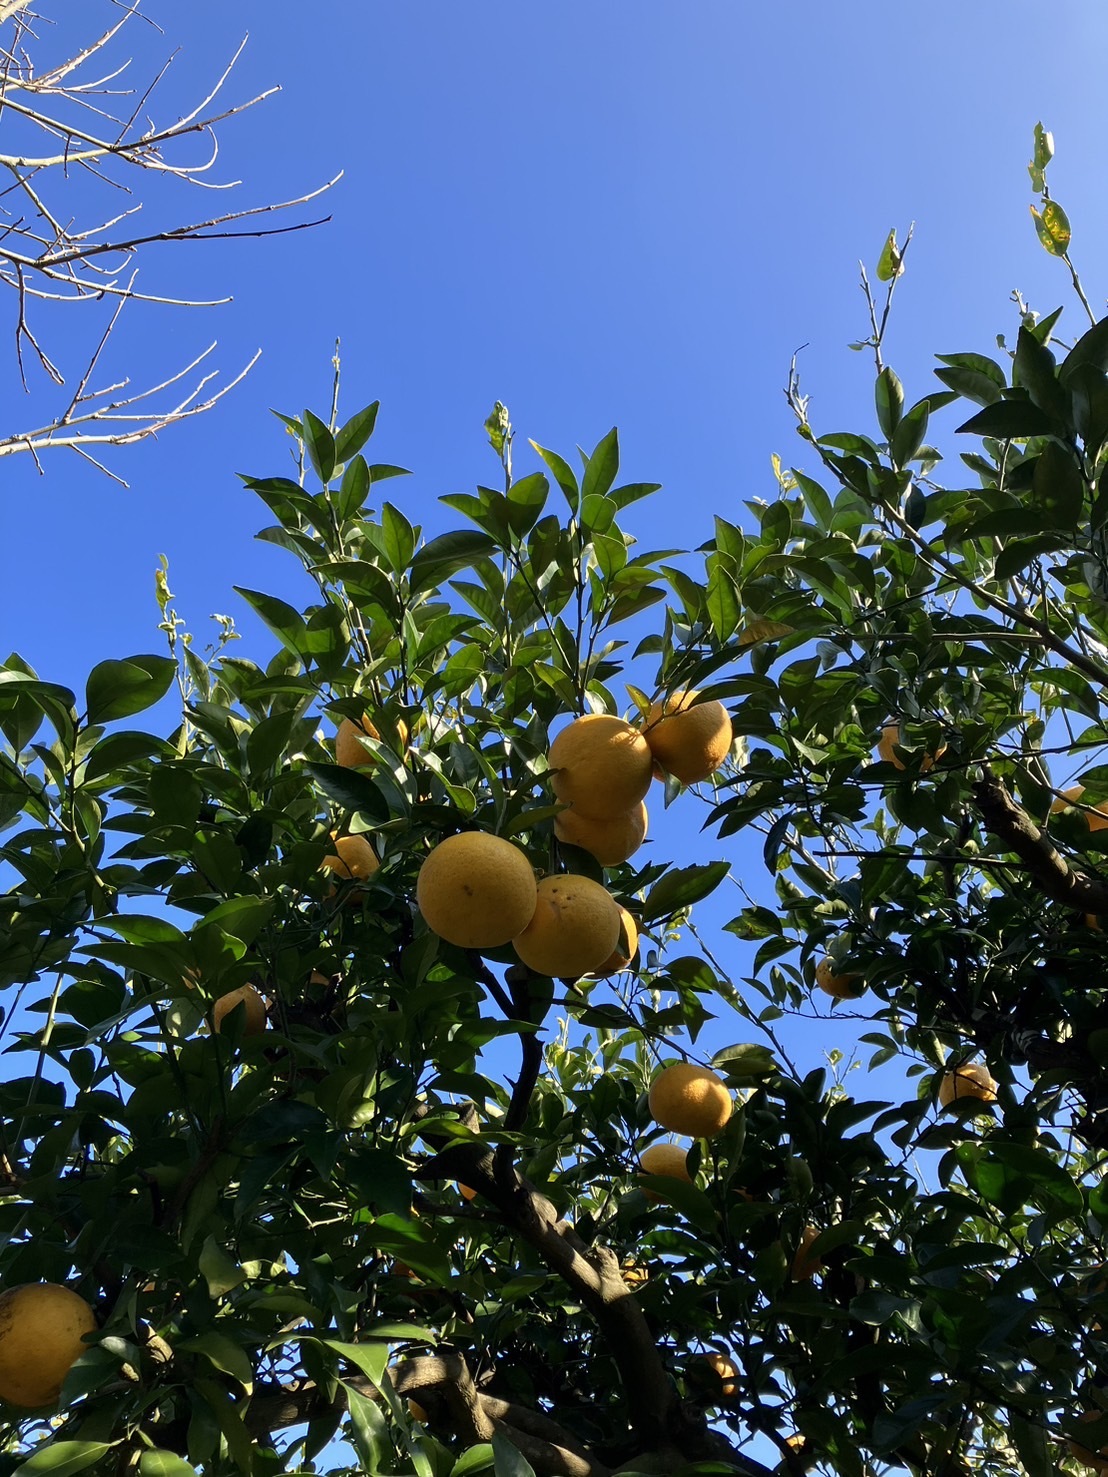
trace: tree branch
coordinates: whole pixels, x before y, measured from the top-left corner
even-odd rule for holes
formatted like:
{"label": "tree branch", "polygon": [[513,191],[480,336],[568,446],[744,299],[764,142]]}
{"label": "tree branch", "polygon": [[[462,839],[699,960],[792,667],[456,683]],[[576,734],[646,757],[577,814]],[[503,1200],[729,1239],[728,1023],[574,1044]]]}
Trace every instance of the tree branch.
{"label": "tree branch", "polygon": [[978,810],[988,829],[1016,854],[1041,892],[1055,902],[1089,914],[1108,913],[1108,882],[1073,868],[1013,798],[1004,783],[986,765],[982,779],[973,785],[973,797]]}

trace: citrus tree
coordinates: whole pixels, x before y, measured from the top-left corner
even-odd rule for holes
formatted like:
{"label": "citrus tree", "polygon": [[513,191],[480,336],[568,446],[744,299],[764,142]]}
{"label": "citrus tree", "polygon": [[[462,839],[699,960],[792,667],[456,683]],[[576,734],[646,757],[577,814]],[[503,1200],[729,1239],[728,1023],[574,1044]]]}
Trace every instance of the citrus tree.
{"label": "citrus tree", "polygon": [[[465,523],[425,541],[391,492],[401,468],[369,459],[376,404],[348,418],[283,417],[296,451],[293,475],[246,478],[272,520],[260,536],[290,551],[311,583],[307,602],[240,590],[275,638],[269,656],[200,655],[161,576],[157,590],[169,652],[97,663],[79,695],[9,658],[0,672],[1,982],[8,995],[0,1173],[0,1373],[6,1469],[27,1473],[259,1474],[333,1467],[398,1477],[604,1477],[608,1474],[1041,1474],[1099,1466],[1108,1420],[1102,1413],[1104,1035],[1099,974],[1108,885],[1098,874],[1108,767],[1097,764],[1105,648],[1102,447],[1108,439],[1108,323],[1052,351],[1057,318],[1025,317],[1011,352],[945,356],[937,390],[910,405],[882,356],[884,318],[875,314],[877,433],[817,433],[791,385],[815,468],[780,473],[780,497],[716,524],[700,551],[640,551],[629,529],[650,484],[622,483],[614,431],[574,467],[542,446],[519,478],[503,406],[488,421],[500,485],[442,499]],[[854,1012],[875,1079],[858,1096],[795,1048],[784,1016]],[[710,801],[719,858],[640,853],[651,806],[691,807]],[[735,869],[750,897],[723,946],[696,913],[729,874],[738,833],[758,831],[767,874]],[[963,399],[973,490],[939,486],[929,418]],[[892,288],[901,260],[891,242],[880,268]]]}

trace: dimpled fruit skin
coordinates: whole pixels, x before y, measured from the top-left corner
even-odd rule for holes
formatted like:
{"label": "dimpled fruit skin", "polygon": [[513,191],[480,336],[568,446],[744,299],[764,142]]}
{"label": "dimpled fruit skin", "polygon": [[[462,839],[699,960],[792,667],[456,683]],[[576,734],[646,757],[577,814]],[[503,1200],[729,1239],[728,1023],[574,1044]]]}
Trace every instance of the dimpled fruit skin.
{"label": "dimpled fruit skin", "polygon": [[[618,972],[628,967],[637,952],[639,939],[638,930],[636,921],[626,908],[619,906],[619,914],[621,922],[621,936],[613,952],[600,968],[594,972],[598,975],[604,977]],[[626,951],[623,946],[624,936],[626,940]]]}
{"label": "dimpled fruit skin", "polygon": [[554,827],[557,838],[561,841],[581,848],[590,853],[603,867],[620,865],[636,852],[645,838],[648,820],[646,805],[641,801],[636,807],[616,817],[602,820],[583,815],[572,809],[564,811],[555,817]]}
{"label": "dimpled fruit skin", "polygon": [[[381,742],[381,733],[368,715],[364,715],[359,724],[347,717],[342,720],[335,737],[335,753],[336,763],[343,767],[360,768],[373,766],[376,757],[360,742],[360,734]],[[396,721],[397,735],[403,748],[407,746],[410,731],[402,718]]]}
{"label": "dimpled fruit skin", "polygon": [[850,999],[857,998],[864,992],[865,984],[858,975],[850,973],[836,974],[834,961],[828,956],[821,960],[815,971],[815,981],[821,991],[837,999]]}
{"label": "dimpled fruit skin", "polygon": [[673,694],[662,703],[653,703],[646,719],[645,736],[655,761],[682,783],[688,785],[706,780],[722,765],[730,751],[733,739],[731,720],[724,705],[717,701],[698,703],[695,689]]}
{"label": "dimpled fruit skin", "polygon": [[966,1063],[945,1074],[940,1084],[939,1093],[940,1105],[945,1108],[955,1101],[973,1098],[985,1102],[995,1101],[997,1084],[982,1063]]}
{"label": "dimpled fruit skin", "polygon": [[[683,1146],[670,1143],[654,1143],[644,1150],[639,1159],[640,1170],[646,1174],[666,1176],[686,1182],[691,1182],[686,1162],[687,1150]],[[656,1193],[644,1187],[643,1193],[649,1201],[656,1203],[662,1198]]]}
{"label": "dimpled fruit skin", "polygon": [[552,787],[558,800],[573,807],[578,814],[600,820],[613,819],[630,811],[642,801],[651,784],[652,758],[648,744],[641,733],[623,720],[612,715],[590,714],[576,719],[558,734],[551,745],[548,756]]}
{"label": "dimpled fruit skin", "polygon": [[33,1409],[56,1402],[65,1375],[86,1346],[81,1337],[97,1327],[92,1310],[83,1298],[65,1287],[51,1282],[18,1286],[0,1295],[0,1398],[12,1404]]}
{"label": "dimpled fruit skin", "polygon": [[533,869],[525,854],[509,841],[485,832],[465,832],[446,838],[433,849],[423,863],[417,881],[417,903],[431,931],[459,947],[476,949],[495,948],[507,944],[528,925],[536,907],[536,886]]}
{"label": "dimpled fruit skin", "polygon": [[536,906],[531,920],[513,941],[514,950],[523,963],[536,973],[557,978],[576,978],[601,968],[616,948],[620,931],[620,910],[607,890],[590,879],[574,874],[555,874],[542,879],[537,888]]}
{"label": "dimpled fruit skin", "polygon": [[652,1116],[660,1126],[695,1138],[710,1138],[719,1133],[730,1119],[732,1108],[731,1097],[723,1081],[711,1070],[684,1062],[675,1062],[665,1067],[653,1081],[649,1094],[649,1107]]}
{"label": "dimpled fruit skin", "polygon": [[368,839],[362,834],[334,837],[335,852],[324,857],[323,867],[345,879],[365,879],[378,870],[380,863]]}

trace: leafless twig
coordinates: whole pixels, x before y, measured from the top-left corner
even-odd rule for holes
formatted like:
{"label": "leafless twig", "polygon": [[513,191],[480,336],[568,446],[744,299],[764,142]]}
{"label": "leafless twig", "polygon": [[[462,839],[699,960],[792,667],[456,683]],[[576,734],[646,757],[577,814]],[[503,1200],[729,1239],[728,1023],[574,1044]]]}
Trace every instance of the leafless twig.
{"label": "leafless twig", "polygon": [[[88,448],[131,444],[210,408],[240,380],[250,365],[216,393],[208,393],[212,372],[189,378],[211,350],[156,385],[133,391],[128,380],[93,391],[88,386],[127,302],[210,307],[230,299],[179,296],[137,287],[137,265],[146,248],[173,242],[268,236],[311,228],[329,217],[235,230],[236,224],[299,209],[329,190],[341,175],[293,198],[151,224],[151,230],[135,231],[132,220],[150,204],[134,197],[141,183],[155,176],[182,188],[232,190],[240,181],[214,177],[220,148],[217,127],[277,93],[275,86],[239,102],[224,101],[227,86],[246,43],[245,38],[199,101],[173,122],[155,123],[148,111],[175,58],[171,56],[140,86],[122,84],[134,58],[117,50],[140,14],[141,0],[109,0],[120,12],[95,38],[66,52],[62,60],[39,71],[30,53],[39,51],[42,16],[31,11],[31,0],[0,0],[0,110],[5,146],[0,153],[0,282],[14,289],[16,361],[23,386],[29,391],[28,367],[35,364],[55,387],[67,379],[31,319],[31,304],[43,304],[46,316],[73,303],[108,304],[109,315],[65,408],[36,429],[0,433],[0,456],[29,451],[41,469],[40,452],[65,447],[100,465]],[[123,207],[96,208],[97,197],[106,193],[133,201]]]}

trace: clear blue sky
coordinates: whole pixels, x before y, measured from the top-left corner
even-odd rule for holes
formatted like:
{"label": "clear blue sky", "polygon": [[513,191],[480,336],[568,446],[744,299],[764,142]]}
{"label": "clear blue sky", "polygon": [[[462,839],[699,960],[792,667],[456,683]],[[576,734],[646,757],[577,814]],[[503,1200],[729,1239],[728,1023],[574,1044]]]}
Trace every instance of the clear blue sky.
{"label": "clear blue sky", "polygon": [[[231,588],[237,582],[296,599],[303,591],[289,556],[251,539],[266,517],[234,475],[285,471],[288,444],[268,408],[326,410],[334,338],[342,337],[346,411],[380,397],[376,456],[412,467],[416,476],[389,491],[433,531],[446,523],[436,498],[494,475],[480,425],[496,397],[509,404],[519,436],[518,469],[528,470],[527,436],[569,454],[619,424],[628,478],[661,481],[666,490],[642,509],[644,541],[698,543],[716,511],[741,521],[743,499],[774,496],[769,456],[801,454],[781,392],[793,350],[806,343],[801,366],[820,429],[871,429],[872,361],[845,346],[867,332],[856,261],[874,262],[889,227],[918,223],[887,349],[913,400],[932,387],[932,353],[991,349],[998,329],[1014,333],[1013,287],[1044,312],[1066,301],[1065,326],[1081,327],[1063,268],[1039,248],[1028,213],[1027,161],[1037,118],[1054,131],[1058,152],[1050,183],[1074,222],[1073,253],[1095,304],[1103,304],[1108,108],[1102,82],[1108,15],[1098,4],[966,3],[755,6],[728,0],[483,5],[196,0],[147,0],[165,35],[136,24],[136,77],[179,48],[161,115],[195,102],[248,29],[251,39],[230,92],[237,99],[279,82],[281,95],[222,130],[222,178],[244,178],[243,205],[299,194],[344,168],[346,177],[324,202],[330,225],[268,241],[153,248],[142,274],[146,289],[235,297],[220,310],[137,309],[123,324],[109,369],[141,379],[175,367],[216,336],[218,364],[232,372],[260,345],[264,357],[247,382],[212,414],[111,460],[132,485],[125,493],[68,455],[51,456],[41,478],[28,457],[3,462],[5,537],[0,548],[0,646],[17,649],[47,677],[78,685],[95,660],[160,648],[152,571],[166,552],[178,606],[203,642],[210,611],[233,613],[256,656],[270,645]],[[103,323],[89,308],[41,321],[50,352],[73,373]],[[25,398],[1,336],[3,428],[37,424],[45,417],[41,378]],[[38,9],[59,19],[49,46],[81,40],[69,8],[43,0]],[[716,851],[688,832],[669,849],[682,860]],[[183,209],[201,216],[213,207],[198,191]]]}

